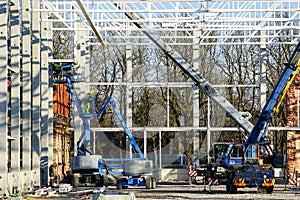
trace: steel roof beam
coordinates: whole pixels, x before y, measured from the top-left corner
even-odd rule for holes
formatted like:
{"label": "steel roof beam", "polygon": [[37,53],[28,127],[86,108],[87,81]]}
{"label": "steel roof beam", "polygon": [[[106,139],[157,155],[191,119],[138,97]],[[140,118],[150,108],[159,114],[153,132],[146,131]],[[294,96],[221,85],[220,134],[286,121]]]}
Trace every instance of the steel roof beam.
{"label": "steel roof beam", "polygon": [[89,15],[81,1],[82,0],[76,0],[77,3],[86,19],[94,33],[104,49],[105,45],[103,40],[102,37],[98,31],[96,27],[92,21],[92,20]]}

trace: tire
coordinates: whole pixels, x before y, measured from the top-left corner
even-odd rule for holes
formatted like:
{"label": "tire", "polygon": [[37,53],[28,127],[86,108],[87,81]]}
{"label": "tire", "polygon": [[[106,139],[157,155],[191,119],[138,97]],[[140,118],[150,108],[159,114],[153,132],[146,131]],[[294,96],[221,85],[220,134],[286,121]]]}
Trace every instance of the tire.
{"label": "tire", "polygon": [[122,184],[122,179],[117,179],[117,189],[122,190],[123,189]]}
{"label": "tire", "polygon": [[99,177],[97,177],[96,182],[96,186],[101,187],[105,186],[106,188],[109,184],[109,178],[105,175],[99,175]]}
{"label": "tire", "polygon": [[73,177],[72,185],[75,189],[76,188],[78,187],[80,182],[79,179],[79,175],[78,174],[74,174]]}
{"label": "tire", "polygon": [[151,177],[147,177],[145,178],[146,180],[146,187],[145,185],[146,189],[151,189],[152,187],[152,181]]}
{"label": "tire", "polygon": [[232,184],[231,182],[227,182],[226,185],[226,189],[227,193],[234,194],[238,193],[237,192],[237,187]]}
{"label": "tire", "polygon": [[[123,183],[124,182],[128,183],[128,179],[126,178],[122,178],[121,182]],[[122,183],[122,189],[127,189],[128,187],[128,185],[126,186],[125,187]]]}
{"label": "tire", "polygon": [[154,189],[156,188],[156,180],[153,176],[151,179],[152,183],[151,188]]}
{"label": "tire", "polygon": [[273,192],[274,187],[272,186],[270,187],[266,187],[266,193],[268,194],[272,194]]}

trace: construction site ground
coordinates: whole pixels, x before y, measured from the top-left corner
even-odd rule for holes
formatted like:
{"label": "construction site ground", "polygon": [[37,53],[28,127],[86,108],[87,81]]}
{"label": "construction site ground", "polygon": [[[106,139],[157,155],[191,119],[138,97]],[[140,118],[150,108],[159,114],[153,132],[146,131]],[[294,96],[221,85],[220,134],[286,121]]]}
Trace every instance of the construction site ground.
{"label": "construction site ground", "polygon": [[[192,185],[186,182],[168,182],[166,183],[157,183],[157,187],[154,189],[146,189],[143,187],[129,187],[126,189],[121,190],[117,190],[115,186],[110,186],[105,189],[106,192],[113,192],[121,194],[133,193],[136,199],[141,200],[158,200],[167,199],[165,200],[174,199],[180,200],[201,199],[248,199],[246,200],[255,199],[271,199],[275,200],[282,199],[300,199],[300,187],[294,185],[276,184],[274,190],[273,194],[267,194],[262,191],[258,191],[257,188],[239,188],[237,194],[227,194],[225,185],[213,185],[210,191],[208,186],[200,185]],[[72,190],[72,191],[65,194],[56,194],[39,196],[31,195],[23,198],[25,199],[91,199],[95,200],[100,198],[95,197],[97,192],[104,188],[81,187]]]}

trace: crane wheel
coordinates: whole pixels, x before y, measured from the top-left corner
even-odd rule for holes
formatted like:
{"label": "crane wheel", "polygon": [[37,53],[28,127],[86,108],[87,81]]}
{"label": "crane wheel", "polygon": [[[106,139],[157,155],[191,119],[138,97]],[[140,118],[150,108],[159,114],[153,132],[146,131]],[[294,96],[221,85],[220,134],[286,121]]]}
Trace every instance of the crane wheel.
{"label": "crane wheel", "polygon": [[266,193],[268,194],[272,194],[273,192],[274,187],[273,186],[271,187],[266,187]]}
{"label": "crane wheel", "polygon": [[73,177],[72,185],[75,189],[76,188],[78,187],[80,182],[79,179],[79,175],[78,174],[74,174]]}
{"label": "crane wheel", "polygon": [[234,185],[232,184],[234,183],[228,182],[226,184],[226,191],[231,194],[236,194],[237,192],[237,187]]}
{"label": "crane wheel", "polygon": [[149,177],[144,178],[146,179],[146,189],[151,189],[152,187],[152,179],[153,178]]}

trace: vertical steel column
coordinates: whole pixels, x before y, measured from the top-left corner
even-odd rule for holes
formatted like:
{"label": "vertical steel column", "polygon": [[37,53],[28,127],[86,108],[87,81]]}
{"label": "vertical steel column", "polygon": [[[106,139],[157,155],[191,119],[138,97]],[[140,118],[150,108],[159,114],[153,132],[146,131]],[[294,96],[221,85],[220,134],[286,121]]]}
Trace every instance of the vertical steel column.
{"label": "vertical steel column", "polygon": [[[144,157],[147,158],[147,130],[144,128],[143,134],[144,138],[144,147],[143,154],[144,152]],[[156,155],[156,150],[155,153]]]}
{"label": "vertical steel column", "polygon": [[[85,73],[85,78],[86,82],[90,82],[90,65],[89,67],[90,61],[89,54],[87,53],[88,49],[88,41],[87,37],[89,34],[89,32],[84,30],[86,28],[84,24],[80,21],[84,20],[79,16],[75,14],[74,19],[75,20],[74,25],[75,30],[79,31],[75,31],[74,42],[74,60],[79,62],[80,67],[76,73]],[[90,87],[85,85],[83,89],[84,89],[84,91],[88,92],[86,87]]]}
{"label": "vertical steel column", "polygon": [[[161,143],[162,137],[161,130],[159,130],[159,169],[162,169],[162,141]],[[160,177],[162,177],[162,175],[160,172]]]}
{"label": "vertical steel column", "polygon": [[[47,44],[48,48],[47,52],[47,60],[44,61],[48,63],[42,63],[48,66],[47,72],[49,77],[48,78],[48,91],[47,89],[48,95],[48,150],[48,167],[53,166],[54,154],[53,150],[54,144],[53,145],[54,140],[54,121],[53,102],[53,85],[52,72],[52,68],[50,71],[49,65],[49,61],[48,59],[53,59],[54,52],[53,51],[53,33],[51,29],[53,25],[51,22],[46,23],[48,28],[47,33]],[[48,174],[48,180],[48,182],[50,177]],[[53,16],[49,16],[50,19]],[[42,72],[46,74],[46,71]],[[48,173],[49,173],[49,168],[48,169]],[[45,56],[44,53],[43,56]]]}
{"label": "vertical steel column", "polygon": [[24,178],[23,187],[23,192],[29,192],[32,190],[31,185],[32,178],[31,175],[31,123],[32,120],[31,115],[31,67],[31,41],[30,18],[30,0],[23,0],[22,3],[22,56],[23,80],[23,85],[21,93],[23,97],[22,106],[22,149],[23,147],[22,154],[22,169]]}
{"label": "vertical steel column", "polygon": [[[74,40],[74,60],[78,61],[78,63],[80,67],[76,72],[81,74],[85,76],[85,81],[88,82],[90,81],[90,70],[89,66],[90,64],[89,59],[89,55],[87,52],[87,42],[85,37],[82,36],[87,35],[88,35],[88,31],[75,31]],[[75,152],[77,152],[77,148],[76,144],[83,131],[82,121],[79,116],[79,112],[77,110],[76,106],[73,107],[76,109],[76,114],[74,111],[74,144]],[[89,91],[89,86],[87,86],[84,82],[83,84],[79,83],[73,85],[75,86],[73,86],[80,100],[84,98],[85,94],[83,93],[88,93]],[[75,29],[79,29],[84,28],[83,24],[79,22],[74,22]],[[74,17],[75,21],[78,20],[82,20],[79,16],[75,15]]]}
{"label": "vertical steel column", "polygon": [[[32,119],[32,162],[33,184],[34,187],[40,187],[40,164],[41,146],[40,142],[41,132],[41,121],[40,117],[41,113],[40,107],[41,91],[40,85],[41,77],[40,70],[41,66],[40,59],[40,52],[41,48],[40,41],[40,21],[41,17],[39,12],[32,12],[32,78]],[[40,9],[40,0],[32,0],[32,9],[35,10]]]}
{"label": "vertical steel column", "polygon": [[[193,91],[193,127],[199,127],[199,88],[194,86]],[[194,32],[193,51],[193,67],[197,70],[199,70],[200,65],[199,60],[200,53],[199,50],[199,37],[197,37],[198,33],[198,31],[196,31]],[[199,165],[200,152],[200,148],[199,131],[197,130],[194,131],[193,140],[193,153],[194,151],[193,159],[195,164],[198,165]]]}
{"label": "vertical steel column", "polygon": [[[50,131],[49,125],[53,126],[53,113],[52,107],[53,97],[53,90],[49,87],[51,82],[49,75],[49,66],[48,62],[49,52],[49,46],[51,39],[49,43],[49,26],[50,22],[44,22],[40,24],[41,40],[41,58],[40,62],[41,66],[41,121],[41,170],[40,179],[41,185],[49,185],[50,180],[49,173],[49,168],[52,163],[53,165],[53,157],[48,157],[53,155],[53,144],[49,147],[50,143],[50,139],[53,138],[53,127]],[[41,12],[41,19],[48,19],[48,12]]]}
{"label": "vertical steel column", "polygon": [[[132,84],[131,86],[132,82],[132,44],[126,44],[126,83],[126,100],[125,98],[126,106],[125,111],[126,117],[125,115],[126,123],[129,129],[132,128]],[[129,155],[131,159],[132,157],[132,147],[133,146],[129,145]]]}
{"label": "vertical steel column", "polygon": [[20,104],[21,101],[20,96],[21,96],[20,89],[21,84],[20,79],[22,75],[21,67],[20,62],[20,47],[21,43],[20,34],[21,29],[20,28],[20,2],[17,0],[13,0],[15,1],[11,1],[10,8],[11,20],[10,24],[11,30],[11,66],[13,71],[14,71],[11,75],[11,136],[14,140],[11,140],[11,172],[9,178],[9,183],[8,187],[10,193],[16,194],[21,187],[20,182],[21,181],[20,177],[20,173],[21,165],[20,167],[21,157],[21,151],[20,142],[21,138],[20,127],[20,119],[21,121],[20,112],[21,109]]}
{"label": "vertical steel column", "polygon": [[[265,30],[261,30],[260,32],[261,36],[260,41],[261,39],[260,52],[260,92],[260,109],[261,111],[264,107],[266,103],[267,99],[267,84],[266,86],[267,80],[266,78],[267,74],[266,70],[267,62],[266,42],[266,32]],[[274,148],[276,151],[276,143],[274,143]],[[266,132],[266,137],[268,136],[268,132]],[[276,138],[276,133],[275,136]]]}
{"label": "vertical steel column", "polygon": [[[74,106],[73,105],[73,110],[74,130],[74,152],[77,152],[77,142],[83,132],[82,120],[81,120],[79,116],[79,112],[76,106]],[[78,39],[80,36],[80,34],[79,33],[75,31],[74,40],[74,55],[75,59],[77,59],[79,66],[80,64],[80,69],[78,70],[84,70],[84,75],[86,80],[89,79],[89,74],[86,73],[89,73],[85,70],[84,69],[86,68],[85,61],[85,57],[80,55],[80,50],[78,50],[76,45],[80,45],[78,43]],[[82,100],[84,95],[83,96],[83,91],[86,91],[85,86],[86,86],[84,82],[84,84],[78,84],[74,83],[73,86],[79,99]],[[79,23],[76,23],[74,24],[75,28],[79,28]],[[71,99],[71,102],[75,105],[73,101]],[[75,20],[78,19],[75,15]]]}
{"label": "vertical steel column", "polygon": [[211,134],[210,123],[211,119],[210,121],[211,113],[211,104],[210,99],[211,98],[207,97],[208,98],[208,102],[207,107],[208,105],[207,118],[207,136],[206,134],[207,142],[207,147],[206,152],[208,156],[209,154],[209,153],[211,146]]}
{"label": "vertical steel column", "polygon": [[8,103],[7,99],[8,89],[7,78],[8,70],[7,66],[8,60],[8,48],[7,43],[8,37],[8,33],[7,29],[8,25],[8,8],[7,1],[0,1],[0,17],[1,21],[0,32],[0,89],[1,87],[0,94],[0,119],[2,119],[0,125],[0,158],[3,160],[0,163],[0,196],[7,196],[7,176],[8,168],[7,164],[8,160],[8,123],[7,119],[8,109],[7,103]]}
{"label": "vertical steel column", "polygon": [[266,82],[266,64],[267,60],[266,43],[266,34],[265,30],[261,30],[261,36],[260,41],[261,39],[260,52],[260,105],[261,109],[265,106],[267,97],[266,96],[266,89],[267,91]]}
{"label": "vertical steel column", "polygon": [[[167,106],[166,104],[167,108],[167,127],[170,127],[170,88],[168,84],[167,87],[167,100],[166,98],[167,102]],[[168,83],[170,81],[169,78],[169,71],[168,74]],[[167,69],[168,71],[170,70],[168,69]]]}

